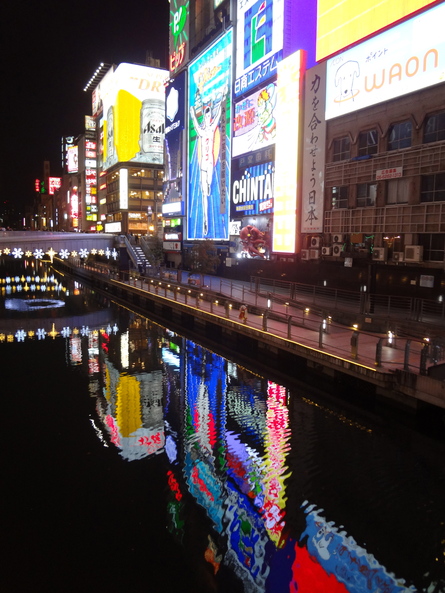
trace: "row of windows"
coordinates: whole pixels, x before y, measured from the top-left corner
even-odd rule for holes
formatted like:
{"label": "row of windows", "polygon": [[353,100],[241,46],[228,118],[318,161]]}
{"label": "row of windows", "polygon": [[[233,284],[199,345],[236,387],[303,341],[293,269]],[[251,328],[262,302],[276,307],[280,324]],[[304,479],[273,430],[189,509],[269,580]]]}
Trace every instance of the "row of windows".
{"label": "row of windows", "polygon": [[[437,174],[421,176],[420,202],[432,202],[445,201],[445,173],[439,173]],[[406,177],[387,181],[386,204],[390,205],[408,203],[409,189],[410,180]],[[372,207],[376,205],[377,189],[377,183],[365,183],[357,185],[356,208]],[[348,208],[349,186],[335,186],[331,188],[331,204],[333,209]]]}
{"label": "row of windows", "polygon": [[[412,122],[408,120],[391,125],[390,130],[389,128],[387,150],[390,151],[410,147],[412,144]],[[428,143],[445,140],[445,111],[428,117],[425,123],[423,131],[423,143]],[[358,156],[364,156],[377,154],[379,137],[377,129],[360,132],[358,140]],[[351,142],[349,137],[347,136],[334,140],[332,158],[333,162],[344,160],[351,158]]]}

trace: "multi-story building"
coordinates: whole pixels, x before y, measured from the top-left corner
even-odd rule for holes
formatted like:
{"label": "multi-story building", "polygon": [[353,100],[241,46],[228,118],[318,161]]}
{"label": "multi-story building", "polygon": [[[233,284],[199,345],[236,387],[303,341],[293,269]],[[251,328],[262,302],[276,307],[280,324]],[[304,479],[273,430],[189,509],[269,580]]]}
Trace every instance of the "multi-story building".
{"label": "multi-story building", "polygon": [[[376,4],[364,13],[359,5],[333,5],[327,0],[306,3],[303,10],[290,0],[235,0],[216,3],[204,0],[189,2],[176,1],[171,12],[169,67],[172,87],[182,77],[177,108],[183,114],[176,140],[172,167],[166,169],[167,188],[164,215],[178,218],[180,233],[174,234],[175,248],[185,252],[198,241],[213,239],[228,268],[236,266],[248,273],[256,268],[251,260],[261,260],[264,272],[303,276],[314,266],[325,275],[330,266],[333,276],[359,279],[389,276],[401,278],[405,269],[411,269],[409,286],[434,284],[438,289],[443,281],[445,249],[445,160],[445,108],[444,95],[445,49],[438,24],[445,17],[445,2],[418,1],[395,5],[387,12]],[[205,142],[212,146],[206,155]]]}

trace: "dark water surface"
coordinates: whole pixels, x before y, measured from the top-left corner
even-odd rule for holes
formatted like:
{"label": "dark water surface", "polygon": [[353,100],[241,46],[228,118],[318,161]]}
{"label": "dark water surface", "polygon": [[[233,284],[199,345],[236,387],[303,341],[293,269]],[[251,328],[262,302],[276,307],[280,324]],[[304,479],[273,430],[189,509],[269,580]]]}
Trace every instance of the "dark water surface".
{"label": "dark water surface", "polygon": [[[445,426],[427,420],[421,427],[394,414],[358,409],[327,394],[317,394],[308,386],[292,390],[204,348],[123,308],[99,300],[76,284],[63,297],[67,311],[35,309],[32,313],[3,308],[0,318],[0,352],[3,454],[2,459],[2,548],[0,592],[87,591],[209,592],[388,593],[415,591],[445,592]],[[28,295],[2,290],[3,305],[7,299],[31,300]],[[53,333],[37,331],[51,319]]]}

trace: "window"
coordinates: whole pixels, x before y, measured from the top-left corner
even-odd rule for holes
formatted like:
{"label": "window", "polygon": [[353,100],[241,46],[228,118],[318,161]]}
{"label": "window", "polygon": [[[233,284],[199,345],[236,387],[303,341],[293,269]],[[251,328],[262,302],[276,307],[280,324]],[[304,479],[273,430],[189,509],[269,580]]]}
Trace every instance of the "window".
{"label": "window", "polygon": [[445,201],[445,173],[440,173],[436,174],[422,176],[421,181],[421,202]]}
{"label": "window", "polygon": [[349,137],[344,137],[340,139],[334,140],[333,145],[333,162],[349,159],[350,157],[350,141]]}
{"label": "window", "polygon": [[423,254],[423,259],[429,261],[436,261],[443,262],[445,259],[445,236],[442,234],[418,234],[418,243],[424,247]]}
{"label": "window", "polygon": [[378,151],[378,133],[375,129],[359,133],[358,146],[358,156],[362,156],[376,154]]}
{"label": "window", "polygon": [[408,203],[409,182],[408,179],[401,178],[388,181],[387,186],[387,204],[393,204]]}
{"label": "window", "polygon": [[375,206],[376,202],[377,188],[377,184],[359,184],[357,187],[357,206],[358,208]]}
{"label": "window", "polygon": [[388,143],[388,150],[395,150],[409,147],[411,146],[412,130],[412,121],[405,121],[392,125],[389,130]]}
{"label": "window", "polygon": [[429,116],[426,120],[424,128],[424,135],[423,142],[426,143],[435,142],[441,140],[445,140],[445,112],[444,112]]}
{"label": "window", "polygon": [[331,199],[332,209],[348,208],[348,186],[336,186],[331,188]]}

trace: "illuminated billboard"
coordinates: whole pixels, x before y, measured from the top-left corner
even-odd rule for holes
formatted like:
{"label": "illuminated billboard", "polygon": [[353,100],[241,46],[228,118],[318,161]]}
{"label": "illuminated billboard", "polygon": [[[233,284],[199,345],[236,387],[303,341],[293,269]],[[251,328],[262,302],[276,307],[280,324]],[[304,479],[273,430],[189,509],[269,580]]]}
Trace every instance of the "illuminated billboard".
{"label": "illuminated billboard", "polygon": [[304,110],[303,142],[302,193],[301,233],[323,233],[323,213],[324,201],[323,196],[324,184],[326,127],[325,112],[326,77],[326,61],[306,72]]}
{"label": "illuminated billboard", "polygon": [[164,211],[165,201],[169,206],[173,206],[170,202],[177,202],[176,209],[172,208],[173,213],[178,212],[183,213],[182,200],[186,189],[182,186],[185,182],[185,176],[183,172],[186,166],[185,161],[186,150],[184,129],[185,125],[185,114],[186,72],[182,72],[166,86],[166,109],[165,132],[165,159],[164,182],[164,194],[163,215]]}
{"label": "illuminated billboard", "polygon": [[62,183],[62,179],[59,177],[49,177],[48,181],[49,183],[49,189],[48,193],[51,195],[54,195],[56,191],[60,189]]}
{"label": "illuminated billboard", "polygon": [[231,218],[238,218],[242,216],[249,215],[271,214],[273,210],[274,182],[274,171],[275,173],[274,161],[248,167],[242,168],[232,167]]}
{"label": "illuminated billboard", "polygon": [[228,239],[230,170],[231,147],[230,142],[231,114],[230,95],[232,60],[232,31],[230,30],[189,66],[189,112],[190,118],[188,132],[188,186],[187,233],[188,239],[215,239],[224,240]]}
{"label": "illuminated billboard", "polygon": [[189,56],[189,8],[190,0],[171,0],[170,5],[170,19],[169,42],[169,70],[172,75],[182,66],[188,62]]}
{"label": "illuminated billboard", "polygon": [[277,93],[276,82],[271,82],[234,104],[233,126],[232,155],[234,157],[271,145],[275,142],[276,128],[275,112]]}
{"label": "illuminated billboard", "polygon": [[304,53],[299,51],[281,61],[278,66],[278,76],[277,127],[276,146],[274,216],[273,225],[273,253],[294,253],[297,248],[297,232],[300,215],[297,202],[299,187],[298,175],[300,156],[300,128],[301,90],[303,74]]}
{"label": "illuminated billboard", "polygon": [[73,144],[67,147],[67,173],[77,173],[79,169],[78,168],[78,146]]}
{"label": "illuminated billboard", "polygon": [[237,0],[237,7],[238,23],[237,27],[235,95],[246,92],[251,88],[261,84],[276,73],[277,63],[283,57],[284,25],[284,0]]}
{"label": "illuminated billboard", "polygon": [[369,36],[434,3],[430,0],[371,0],[365,4],[352,0],[344,0],[340,3],[336,0],[318,0],[317,29],[317,40],[316,59],[319,61]]}
{"label": "illuminated billboard", "polygon": [[443,33],[443,24],[445,20],[445,3],[435,7],[329,60],[327,64],[326,119],[336,117],[434,85],[445,82],[445,39]]}
{"label": "illuminated billboard", "polygon": [[100,115],[103,111],[103,97],[109,93],[113,85],[113,74],[114,70],[115,69],[111,68],[100,81],[92,92],[92,116]]}
{"label": "illuminated billboard", "polygon": [[116,69],[113,74],[113,84],[109,86],[102,98],[103,102],[103,162],[102,166],[104,170],[119,162],[134,162],[150,164],[163,164],[165,112],[165,89],[164,85],[168,72],[164,70],[134,64],[122,63]]}

